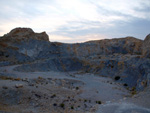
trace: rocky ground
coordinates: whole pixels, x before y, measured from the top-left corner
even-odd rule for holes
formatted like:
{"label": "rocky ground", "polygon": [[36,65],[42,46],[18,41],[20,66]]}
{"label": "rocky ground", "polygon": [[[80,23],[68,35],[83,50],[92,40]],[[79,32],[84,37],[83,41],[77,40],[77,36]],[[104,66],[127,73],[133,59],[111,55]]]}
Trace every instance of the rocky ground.
{"label": "rocky ground", "polygon": [[0,70],[1,71],[0,76],[0,112],[3,113],[61,113],[111,113],[127,113],[134,113],[131,111],[135,111],[135,113],[150,113],[150,102],[147,100],[150,96],[148,88],[146,91],[133,95],[131,91],[127,90],[123,85],[110,78],[106,77],[101,77],[88,73],[84,74],[75,72],[68,73],[62,72],[19,72],[12,70],[17,66],[8,66],[6,67],[1,67]]}
{"label": "rocky ground", "polygon": [[140,92],[137,94],[131,97],[125,98],[122,99],[116,102],[111,102],[104,104],[100,106],[99,107],[96,113],[150,113],[150,100],[149,102],[150,94],[150,87],[149,87],[144,90],[145,91]]}

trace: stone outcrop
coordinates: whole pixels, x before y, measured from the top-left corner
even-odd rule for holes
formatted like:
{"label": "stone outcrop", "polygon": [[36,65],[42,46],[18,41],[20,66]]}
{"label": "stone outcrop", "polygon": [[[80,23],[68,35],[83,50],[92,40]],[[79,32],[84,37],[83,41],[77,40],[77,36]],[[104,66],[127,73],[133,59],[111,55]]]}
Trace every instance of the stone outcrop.
{"label": "stone outcrop", "polygon": [[149,58],[150,58],[150,34],[148,35],[147,35],[143,43],[143,56]]}
{"label": "stone outcrop", "polygon": [[35,33],[32,29],[28,28],[16,28],[12,30],[7,34],[3,36],[6,38],[19,39],[32,39],[30,38],[34,39],[41,40],[49,41],[49,38],[47,34],[46,33],[46,32],[39,33]]}

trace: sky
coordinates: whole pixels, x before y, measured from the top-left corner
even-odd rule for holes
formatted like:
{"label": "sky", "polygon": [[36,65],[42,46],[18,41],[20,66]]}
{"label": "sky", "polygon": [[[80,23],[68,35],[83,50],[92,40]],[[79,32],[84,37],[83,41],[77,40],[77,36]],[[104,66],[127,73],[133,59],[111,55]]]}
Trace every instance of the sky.
{"label": "sky", "polygon": [[84,42],[90,40],[97,40],[104,39],[119,38],[128,36],[132,36],[143,40],[150,32],[150,0],[0,0],[1,9],[0,12],[0,37],[7,33],[11,30],[17,27],[23,27],[32,28],[36,32],[41,32],[45,31],[49,36],[49,40],[54,42],[55,41],[61,42],[70,43]]}

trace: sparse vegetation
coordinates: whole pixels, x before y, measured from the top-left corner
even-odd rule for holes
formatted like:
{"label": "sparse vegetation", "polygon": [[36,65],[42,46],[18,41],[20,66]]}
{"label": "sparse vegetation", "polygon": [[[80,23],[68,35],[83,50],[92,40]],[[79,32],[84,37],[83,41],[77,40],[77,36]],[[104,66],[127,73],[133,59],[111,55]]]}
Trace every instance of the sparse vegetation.
{"label": "sparse vegetation", "polygon": [[3,80],[14,80],[14,78],[5,76],[0,76],[0,79]]}
{"label": "sparse vegetation", "polygon": [[16,78],[5,76],[0,76],[0,79],[3,80],[9,80],[20,81],[22,79],[20,78]]}

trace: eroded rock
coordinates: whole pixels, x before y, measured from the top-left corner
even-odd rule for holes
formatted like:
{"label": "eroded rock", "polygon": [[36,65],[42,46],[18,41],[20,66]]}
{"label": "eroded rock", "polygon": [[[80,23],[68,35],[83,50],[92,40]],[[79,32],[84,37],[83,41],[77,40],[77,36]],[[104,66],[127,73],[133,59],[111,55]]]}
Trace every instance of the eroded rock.
{"label": "eroded rock", "polygon": [[42,40],[49,41],[49,38],[47,34],[46,33],[46,32],[39,33],[35,33],[31,28],[16,28],[12,30],[8,33],[9,34],[4,35],[4,38],[19,39],[33,39]]}
{"label": "eroded rock", "polygon": [[148,35],[147,35],[143,43],[143,51],[142,52],[144,57],[149,58],[150,58],[150,34]]}

